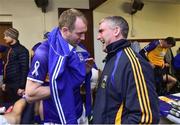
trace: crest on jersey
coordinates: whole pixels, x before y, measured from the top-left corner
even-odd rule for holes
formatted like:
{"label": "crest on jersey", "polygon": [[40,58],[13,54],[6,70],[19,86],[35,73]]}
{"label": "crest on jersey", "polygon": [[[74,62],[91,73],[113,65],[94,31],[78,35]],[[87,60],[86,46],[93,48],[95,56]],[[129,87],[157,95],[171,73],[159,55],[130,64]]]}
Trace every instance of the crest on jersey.
{"label": "crest on jersey", "polygon": [[104,75],[103,79],[100,85],[102,89],[103,88],[106,88],[107,77],[108,79],[107,75]]}
{"label": "crest on jersey", "polygon": [[80,53],[78,53],[78,56],[80,60],[81,61],[85,60],[84,59],[83,55]]}

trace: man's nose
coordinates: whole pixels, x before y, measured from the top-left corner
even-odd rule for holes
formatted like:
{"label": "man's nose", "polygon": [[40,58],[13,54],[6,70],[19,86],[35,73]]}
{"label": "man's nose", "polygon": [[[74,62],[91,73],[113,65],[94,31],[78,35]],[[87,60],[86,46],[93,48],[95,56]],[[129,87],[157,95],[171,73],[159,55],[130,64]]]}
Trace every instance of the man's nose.
{"label": "man's nose", "polygon": [[82,34],[80,38],[81,40],[85,40],[85,34]]}
{"label": "man's nose", "polygon": [[97,40],[100,40],[101,37],[99,33],[97,36]]}

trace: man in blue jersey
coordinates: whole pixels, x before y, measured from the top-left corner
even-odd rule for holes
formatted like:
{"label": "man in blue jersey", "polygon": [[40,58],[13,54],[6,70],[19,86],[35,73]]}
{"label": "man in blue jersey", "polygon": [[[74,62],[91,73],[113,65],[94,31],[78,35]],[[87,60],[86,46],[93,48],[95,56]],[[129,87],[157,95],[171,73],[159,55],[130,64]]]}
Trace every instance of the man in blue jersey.
{"label": "man in blue jersey", "polygon": [[103,45],[103,51],[107,53],[105,61],[105,66],[103,70],[100,78],[96,95],[94,110],[93,115],[93,123],[96,124],[157,124],[159,120],[158,101],[157,95],[155,91],[154,81],[153,70],[149,63],[144,59],[137,53],[133,51],[130,47],[130,43],[127,39],[129,28],[127,21],[123,17],[117,16],[110,16],[103,18],[99,24],[99,31],[97,39],[101,41]]}
{"label": "man in blue jersey", "polygon": [[[28,75],[26,89],[26,97],[29,102],[38,100],[43,99],[44,105],[44,123],[71,124],[77,124],[82,114],[82,104],[76,104],[77,95],[75,93],[76,88],[79,88],[86,79],[87,73],[89,73],[92,67],[93,63],[93,59],[89,58],[85,59],[83,53],[79,50],[77,45],[78,45],[80,41],[85,39],[85,33],[87,30],[87,23],[86,19],[82,13],[77,10],[73,9],[65,10],[61,15],[59,19],[59,27],[52,30],[49,34],[48,40],[44,42],[39,46],[35,52],[35,56],[33,57],[32,66],[30,71]],[[49,81],[45,81],[46,76],[49,76]],[[43,81],[47,82],[48,86],[44,86],[41,84],[47,84]]]}

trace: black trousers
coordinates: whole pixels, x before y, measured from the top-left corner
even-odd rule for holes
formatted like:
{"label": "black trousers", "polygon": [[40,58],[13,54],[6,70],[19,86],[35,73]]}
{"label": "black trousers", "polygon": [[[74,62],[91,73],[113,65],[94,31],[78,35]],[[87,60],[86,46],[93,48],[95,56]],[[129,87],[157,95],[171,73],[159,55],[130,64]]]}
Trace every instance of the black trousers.
{"label": "black trousers", "polygon": [[163,77],[164,71],[161,67],[155,66],[154,70],[155,80],[156,91],[159,96],[166,95],[167,91],[166,90],[166,84],[163,80]]}
{"label": "black trousers", "polygon": [[3,102],[6,103],[10,103],[14,104],[17,100],[21,98],[17,93],[17,89],[15,88],[6,87],[6,91],[3,91],[2,95],[3,97]]}

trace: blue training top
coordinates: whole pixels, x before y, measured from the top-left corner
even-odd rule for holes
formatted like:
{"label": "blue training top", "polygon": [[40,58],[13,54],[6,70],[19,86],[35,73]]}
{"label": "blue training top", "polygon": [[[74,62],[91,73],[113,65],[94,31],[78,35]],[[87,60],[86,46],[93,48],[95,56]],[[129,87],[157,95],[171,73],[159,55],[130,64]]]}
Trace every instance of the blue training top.
{"label": "blue training top", "polygon": [[[86,72],[85,67],[85,59],[79,56],[79,55],[75,48],[74,48],[66,41],[62,38],[58,28],[55,28],[50,34],[47,42],[42,43],[35,52],[35,55],[32,62],[32,66],[30,71],[28,75],[28,79],[35,81],[42,84],[44,83],[47,72],[49,75],[50,81],[51,97],[50,99],[44,100],[44,102],[48,102],[45,109],[44,110],[45,122],[50,122],[62,124],[72,124],[77,123],[78,115],[75,101],[76,95],[74,95],[74,88],[78,88],[82,84],[85,79]],[[80,115],[82,112],[81,110]]]}

